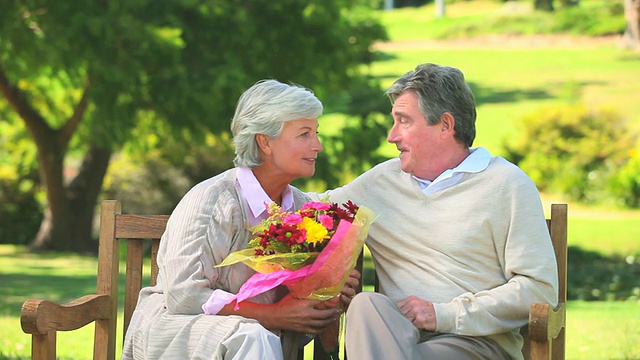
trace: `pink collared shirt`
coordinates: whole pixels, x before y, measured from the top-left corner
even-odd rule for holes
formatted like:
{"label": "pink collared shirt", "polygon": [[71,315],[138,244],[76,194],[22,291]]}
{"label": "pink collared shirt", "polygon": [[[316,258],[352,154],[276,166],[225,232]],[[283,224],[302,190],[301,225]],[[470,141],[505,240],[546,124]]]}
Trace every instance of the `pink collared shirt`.
{"label": "pink collared shirt", "polygon": [[[252,227],[264,220],[268,218],[267,210],[268,205],[274,201],[268,196],[251,170],[245,167],[238,167],[236,173],[236,187],[244,206],[247,210],[246,217]],[[292,191],[289,185],[284,190],[282,196],[282,210],[287,211],[293,210],[294,204]]]}

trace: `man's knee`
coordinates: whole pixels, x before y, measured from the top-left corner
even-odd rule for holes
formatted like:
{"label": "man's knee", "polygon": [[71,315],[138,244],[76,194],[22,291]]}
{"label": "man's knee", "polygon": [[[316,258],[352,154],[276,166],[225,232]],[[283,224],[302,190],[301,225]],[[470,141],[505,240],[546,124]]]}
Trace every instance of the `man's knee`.
{"label": "man's knee", "polygon": [[389,311],[390,309],[397,310],[397,306],[385,295],[373,292],[361,292],[354,297],[351,302],[347,311],[346,316],[346,320],[359,318],[361,322],[374,317],[386,317],[381,314],[386,314],[394,311]]}
{"label": "man's knee", "polygon": [[387,296],[379,293],[373,292],[361,292],[354,297],[349,306],[350,310],[352,306],[357,307],[370,306],[374,306],[379,303],[384,302],[390,302]]}

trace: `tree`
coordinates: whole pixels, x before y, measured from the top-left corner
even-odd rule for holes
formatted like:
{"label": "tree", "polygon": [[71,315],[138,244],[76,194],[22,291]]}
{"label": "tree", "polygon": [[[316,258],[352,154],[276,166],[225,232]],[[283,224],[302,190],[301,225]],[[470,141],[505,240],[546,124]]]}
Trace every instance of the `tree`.
{"label": "tree", "polygon": [[[199,133],[227,131],[235,102],[242,91],[259,79],[269,77],[302,84],[313,89],[321,99],[340,98],[361,76],[357,70],[359,65],[373,60],[370,44],[386,35],[381,26],[373,20],[358,2],[345,0],[283,1],[257,0],[202,1],[182,0],[171,1],[135,0],[116,2],[82,0],[66,3],[51,0],[33,1],[13,1],[0,12],[0,94],[23,122],[37,148],[40,178],[46,195],[45,215],[31,249],[83,250],[94,246],[89,242],[95,205],[112,155],[128,142],[137,141],[131,135],[134,128],[144,125],[150,135],[160,122],[173,130],[166,135],[182,141],[197,141]],[[72,160],[78,162],[77,171],[70,173]]]}
{"label": "tree", "polygon": [[550,11],[554,11],[553,2],[553,0],[534,0],[534,10]]}
{"label": "tree", "polygon": [[626,24],[626,28],[625,32],[623,36],[623,45],[626,47],[637,50],[640,50],[640,0],[625,0],[624,3],[625,14]]}

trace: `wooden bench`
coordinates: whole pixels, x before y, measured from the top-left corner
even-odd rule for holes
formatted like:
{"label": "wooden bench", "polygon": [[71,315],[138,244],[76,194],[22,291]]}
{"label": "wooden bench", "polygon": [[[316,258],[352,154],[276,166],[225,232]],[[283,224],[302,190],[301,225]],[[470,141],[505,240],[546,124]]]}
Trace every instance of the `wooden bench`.
{"label": "wooden bench", "polygon": [[[114,200],[102,201],[99,243],[97,290],[95,294],[86,295],[63,305],[44,300],[29,299],[22,305],[21,324],[24,332],[32,335],[32,359],[56,359],[56,332],[76,330],[95,321],[93,359],[115,359],[118,309],[118,293],[120,242],[126,240],[126,273],[125,277],[123,334],[125,334],[138,298],[138,293],[143,286],[155,285],[158,269],[156,260],[160,239],[166,226],[169,215],[145,215],[121,214],[121,204]],[[566,298],[566,205],[553,205],[549,224],[559,262],[561,289],[559,299],[561,303],[555,310],[544,304],[533,304],[530,319],[531,356],[526,359],[548,359],[552,350],[554,359],[561,359],[564,355],[564,305]],[[143,285],[143,273],[145,241],[150,242],[151,256],[151,275],[149,284]],[[314,360],[327,359],[326,355],[320,346],[314,342]],[[299,353],[299,360],[304,358],[303,349]],[[557,338],[552,349],[551,338]],[[362,270],[361,259],[359,265]]]}

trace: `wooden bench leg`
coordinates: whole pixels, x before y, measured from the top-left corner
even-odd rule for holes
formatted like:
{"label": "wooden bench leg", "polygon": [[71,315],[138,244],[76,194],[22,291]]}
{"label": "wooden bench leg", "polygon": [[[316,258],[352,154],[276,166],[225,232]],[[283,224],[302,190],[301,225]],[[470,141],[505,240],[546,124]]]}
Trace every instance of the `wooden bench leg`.
{"label": "wooden bench leg", "polygon": [[32,334],[32,360],[56,360],[56,331],[52,330],[45,334]]}
{"label": "wooden bench leg", "polygon": [[531,360],[551,359],[551,341],[541,342],[536,341],[532,340],[531,343]]}

